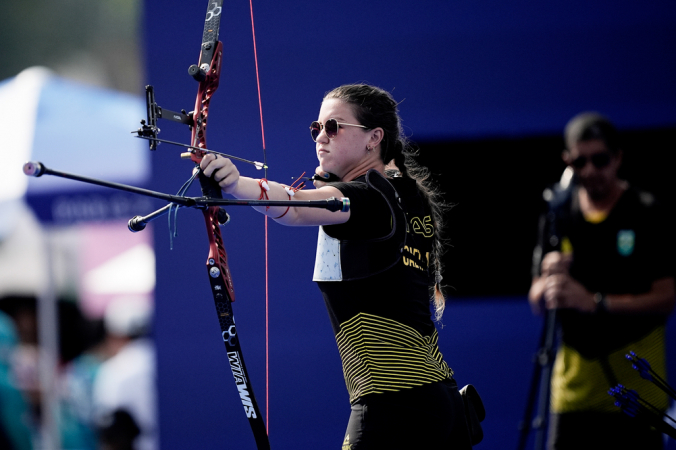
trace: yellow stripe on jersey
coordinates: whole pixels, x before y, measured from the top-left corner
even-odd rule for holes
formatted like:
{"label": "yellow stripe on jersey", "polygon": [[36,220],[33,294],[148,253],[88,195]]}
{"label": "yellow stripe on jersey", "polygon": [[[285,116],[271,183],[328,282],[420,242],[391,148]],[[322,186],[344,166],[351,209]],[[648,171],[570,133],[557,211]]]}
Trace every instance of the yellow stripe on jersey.
{"label": "yellow stripe on jersey", "polygon": [[349,320],[341,324],[341,330],[336,336],[350,401],[368,394],[402,390],[442,380],[452,376],[453,372],[444,361],[438,347],[438,335],[436,329],[431,336],[423,336],[412,328],[390,319],[364,313],[360,313]]}

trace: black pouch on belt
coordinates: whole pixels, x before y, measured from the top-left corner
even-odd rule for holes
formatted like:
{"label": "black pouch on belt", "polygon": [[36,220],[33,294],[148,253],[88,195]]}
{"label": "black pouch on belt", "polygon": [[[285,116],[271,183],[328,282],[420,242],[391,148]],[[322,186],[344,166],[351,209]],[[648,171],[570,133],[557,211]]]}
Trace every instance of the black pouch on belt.
{"label": "black pouch on belt", "polygon": [[483,403],[476,389],[473,385],[466,385],[459,391],[463,400],[466,418],[468,426],[471,444],[475,445],[481,442],[483,438],[483,432],[481,424],[485,417],[485,411]]}

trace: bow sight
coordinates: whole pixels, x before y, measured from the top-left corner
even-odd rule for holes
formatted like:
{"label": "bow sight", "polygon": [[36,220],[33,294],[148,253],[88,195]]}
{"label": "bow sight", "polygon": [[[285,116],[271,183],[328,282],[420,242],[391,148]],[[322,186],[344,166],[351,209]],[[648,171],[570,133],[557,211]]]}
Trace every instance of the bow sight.
{"label": "bow sight", "polygon": [[140,122],[141,126],[136,132],[139,137],[148,139],[150,150],[156,150],[157,146],[159,142],[158,137],[160,130],[157,125],[157,120],[161,118],[170,120],[184,124],[192,127],[194,123],[193,118],[194,112],[186,113],[185,109],[178,112],[164,109],[157,104],[155,100],[154,88],[150,85],[145,86],[146,100],[147,121],[142,119]]}

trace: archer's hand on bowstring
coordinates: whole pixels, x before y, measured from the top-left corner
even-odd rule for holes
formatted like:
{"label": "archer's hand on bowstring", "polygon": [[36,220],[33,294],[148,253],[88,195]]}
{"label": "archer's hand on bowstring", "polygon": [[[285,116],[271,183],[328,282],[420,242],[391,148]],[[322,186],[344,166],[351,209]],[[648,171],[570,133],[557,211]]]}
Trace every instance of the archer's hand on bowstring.
{"label": "archer's hand on bowstring", "polygon": [[339,178],[337,176],[325,171],[319,165],[315,171],[315,176],[312,177],[313,184],[315,188],[320,188],[327,185],[328,182],[333,181],[339,181]]}

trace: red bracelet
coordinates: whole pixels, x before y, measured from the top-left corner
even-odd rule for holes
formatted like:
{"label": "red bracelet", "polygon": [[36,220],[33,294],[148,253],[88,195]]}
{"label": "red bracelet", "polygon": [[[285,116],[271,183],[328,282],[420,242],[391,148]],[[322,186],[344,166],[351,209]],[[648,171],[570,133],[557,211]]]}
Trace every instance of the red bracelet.
{"label": "red bracelet", "polygon": [[[259,199],[260,200],[264,199],[269,200],[269,198],[267,192],[270,188],[267,179],[263,178],[261,178],[258,182],[261,192]],[[266,210],[269,210],[270,206],[266,206]]]}
{"label": "red bracelet", "polygon": [[[277,217],[273,218],[273,220],[276,220],[281,218],[285,216],[288,212],[290,208],[290,205],[289,205],[284,213]],[[289,198],[289,202],[291,198],[291,195],[287,193],[287,194]]]}

